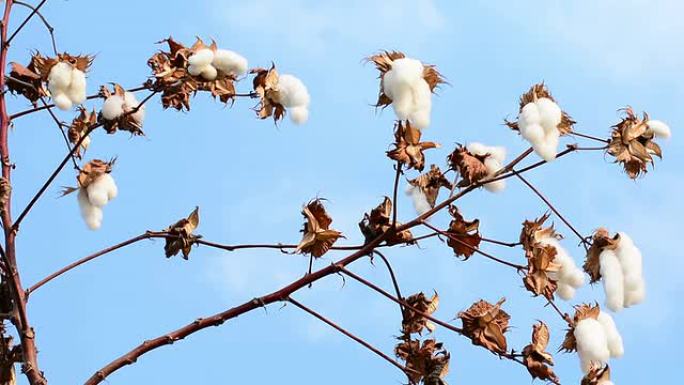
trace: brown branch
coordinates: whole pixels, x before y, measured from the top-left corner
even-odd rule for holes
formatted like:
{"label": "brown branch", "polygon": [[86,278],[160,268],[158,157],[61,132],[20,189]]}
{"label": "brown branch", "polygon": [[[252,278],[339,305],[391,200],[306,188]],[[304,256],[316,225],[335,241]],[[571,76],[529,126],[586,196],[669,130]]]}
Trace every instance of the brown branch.
{"label": "brown branch", "polygon": [[[373,250],[373,253],[379,256],[385,264],[390,276],[397,298],[403,301],[403,297],[395,274],[393,269],[387,257],[382,253],[377,250]],[[398,304],[403,315],[404,311],[404,308],[402,304]]]}
{"label": "brown branch", "polygon": [[585,237],[581,235],[571,223],[565,218],[545,196],[534,186],[517,172],[514,170],[511,171],[515,175],[535,193],[558,217],[569,228],[580,240],[586,250],[588,250],[588,245],[589,243]]}
{"label": "brown branch", "polygon": [[[70,153],[71,151],[71,145],[68,137],[63,128],[64,124],[59,120],[50,107],[47,107],[47,110],[49,114],[57,125],[61,133],[66,145]],[[71,158],[75,170],[81,170],[77,163],[75,153]],[[46,102],[44,97],[39,97],[43,105],[47,106],[47,102]]]}
{"label": "brown branch", "polygon": [[[32,11],[12,34],[8,39],[4,42],[3,47],[9,47],[14,37],[21,31],[34,15],[38,13],[40,9],[48,0],[42,0]],[[8,8],[10,7],[9,0],[7,7]],[[14,1],[11,2],[14,3]]]}
{"label": "brown branch", "polygon": [[476,253],[477,253],[496,262],[503,264],[507,266],[512,267],[519,271],[526,270],[528,267],[521,265],[517,264],[501,259],[470,245],[452,234],[445,231],[440,230],[429,223],[430,222],[423,221],[422,224],[427,227],[443,235],[469,249]]}
{"label": "brown branch", "polygon": [[548,299],[547,307],[550,304],[555,311],[569,326],[573,326],[574,325],[574,321],[573,320],[567,313],[563,313],[559,308],[555,302],[554,300]]}
{"label": "brown branch", "polygon": [[396,170],[393,187],[393,199],[392,203],[393,207],[392,220],[392,228],[396,228],[397,220],[398,205],[397,201],[399,181],[401,173],[402,165],[401,161],[397,161],[395,166]]}
{"label": "brown branch", "polygon": [[589,135],[581,133],[574,131],[572,131],[567,134],[571,135],[576,136],[584,138],[589,139],[600,142],[606,143],[610,143],[610,140],[604,139]]}
{"label": "brown branch", "polygon": [[311,315],[335,329],[341,333],[365,347],[374,353],[399,369],[408,376],[412,370],[404,366],[367,342],[341,327],[332,321],[326,318],[312,309],[309,308],[290,297],[289,296],[286,300],[295,306]]}
{"label": "brown branch", "polygon": [[482,237],[481,236],[481,241],[485,242],[499,245],[509,247],[516,247],[522,244],[519,242],[505,242],[493,239]]}
{"label": "brown branch", "polygon": [[58,51],[57,49],[56,42],[54,34],[54,29],[43,15],[39,12],[38,8],[31,5],[22,1],[14,0],[14,4],[20,5],[30,9],[34,11],[40,18],[50,34],[53,51],[55,55],[58,55]]}

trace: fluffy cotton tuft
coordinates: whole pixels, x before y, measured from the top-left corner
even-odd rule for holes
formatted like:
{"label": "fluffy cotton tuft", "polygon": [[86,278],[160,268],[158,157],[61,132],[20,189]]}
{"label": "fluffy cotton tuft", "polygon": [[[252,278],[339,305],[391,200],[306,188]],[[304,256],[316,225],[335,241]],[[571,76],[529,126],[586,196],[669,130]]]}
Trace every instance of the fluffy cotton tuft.
{"label": "fluffy cotton tuft", "polygon": [[573,298],[576,290],[584,285],[584,274],[580,268],[576,265],[574,260],[555,237],[549,236],[540,239],[539,241],[542,245],[555,247],[556,255],[554,261],[560,265],[559,272],[554,272],[549,274],[551,278],[556,280],[558,284],[558,288],[557,292],[562,299],[568,300]]}
{"label": "fluffy cotton tuft", "polygon": [[94,230],[99,229],[102,223],[103,213],[101,208],[91,204],[87,192],[83,189],[79,189],[78,196],[77,197],[81,213],[81,215],[89,229]]}
{"label": "fluffy cotton tuft", "polygon": [[85,188],[79,189],[78,196],[78,201],[82,216],[87,226],[92,230],[100,228],[103,217],[103,213],[102,208],[110,201],[118,195],[118,189],[113,178],[110,174],[103,174],[91,183]]}
{"label": "fluffy cotton tuft", "polygon": [[600,273],[602,277],[605,293],[607,307],[613,311],[617,312],[623,309],[624,305],[624,279],[621,266],[616,253],[612,250],[607,249],[602,251],[599,257]]}
{"label": "fluffy cotton tuft", "polygon": [[641,303],[645,298],[646,290],[643,275],[642,256],[640,251],[629,236],[623,232],[619,232],[617,247],[615,250],[603,250],[599,257],[600,269],[606,295],[606,303],[608,308],[616,312],[620,311],[625,307],[629,307]]}
{"label": "fluffy cotton tuft", "polygon": [[428,211],[432,209],[432,208],[428,201],[426,196],[423,192],[420,187],[411,185],[407,186],[406,194],[412,198],[413,204],[416,211],[419,215],[421,215]]}
{"label": "fluffy cotton tuft", "polygon": [[188,58],[188,63],[193,66],[202,67],[207,65],[211,65],[214,58],[214,52],[208,48],[204,48],[199,50],[193,54]]}
{"label": "fluffy cotton tuft", "polygon": [[592,318],[588,318],[580,321],[575,325],[574,334],[576,341],[578,355],[580,359],[580,364],[583,372],[587,373],[590,369],[592,365],[603,366],[607,363],[610,357],[610,351],[608,347],[608,338],[602,324],[598,321]]}
{"label": "fluffy cotton tuft", "polygon": [[603,326],[607,339],[607,345],[610,352],[611,357],[618,358],[623,356],[624,352],[624,348],[622,338],[620,334],[617,329],[616,325],[613,319],[609,314],[601,311],[598,317],[598,322]]}
{"label": "fluffy cotton tuft", "polygon": [[124,109],[126,113],[133,110],[140,106],[137,111],[131,114],[131,116],[136,122],[141,123],[143,122],[145,115],[145,111],[146,105],[140,105],[134,93],[130,92],[125,92],[124,97]]}
{"label": "fluffy cotton tuft", "polygon": [[[484,163],[485,167],[487,168],[488,176],[492,176],[497,172],[502,169],[506,154],[506,150],[505,147],[497,146],[487,146],[478,142],[470,142],[466,146],[467,151],[474,155],[482,156],[489,155],[485,158]],[[504,190],[506,185],[505,180],[499,180],[497,181],[491,182],[484,185],[485,189],[491,192],[498,192]]]}
{"label": "fluffy cotton tuft", "polygon": [[124,105],[125,101],[123,97],[118,95],[113,95],[107,98],[106,98],[103,104],[101,112],[104,119],[109,120],[113,120],[119,118],[124,112]]}
{"label": "fluffy cotton tuft", "polygon": [[231,74],[236,76],[240,76],[246,73],[248,66],[247,59],[233,51],[222,49],[218,49],[215,53],[212,65],[217,69],[227,74]]}
{"label": "fluffy cotton tuft", "polygon": [[292,121],[297,124],[302,124],[306,122],[309,114],[308,107],[310,103],[310,96],[306,87],[302,81],[293,75],[288,74],[284,74],[279,77],[278,86],[279,102],[288,109],[289,114]]}
{"label": "fluffy cotton tuft", "polygon": [[648,120],[647,123],[648,127],[653,131],[656,137],[664,138],[666,139],[671,137],[671,131],[669,126],[665,123],[661,121],[657,120]]}
{"label": "fluffy cotton tuft", "polygon": [[86,97],[86,78],[84,72],[65,62],[58,62],[52,67],[48,76],[48,88],[55,104],[59,108],[63,110],[68,110],[75,104],[79,104],[85,101]]}
{"label": "fluffy cotton tuft", "polygon": [[415,128],[422,129],[428,127],[430,123],[431,105],[431,99],[432,93],[429,85],[423,77],[424,66],[419,60],[408,58],[401,58],[392,62],[391,69],[384,74],[382,83],[383,91],[392,101],[393,108],[398,119],[403,120],[408,120]]}
{"label": "fluffy cotton tuft", "polygon": [[546,161],[551,161],[555,159],[559,141],[560,133],[557,127],[562,119],[562,112],[559,106],[555,102],[548,98],[539,98],[537,101],[526,104],[522,109],[518,117],[518,125],[520,133],[532,146],[535,152]]}

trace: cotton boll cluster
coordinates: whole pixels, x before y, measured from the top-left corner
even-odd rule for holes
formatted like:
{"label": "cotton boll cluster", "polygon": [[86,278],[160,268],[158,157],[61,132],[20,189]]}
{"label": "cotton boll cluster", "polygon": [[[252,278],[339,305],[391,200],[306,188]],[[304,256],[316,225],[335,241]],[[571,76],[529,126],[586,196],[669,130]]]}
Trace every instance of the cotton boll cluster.
{"label": "cotton boll cluster", "polygon": [[428,211],[432,209],[432,207],[428,201],[427,196],[419,186],[415,185],[409,185],[406,190],[406,194],[411,197],[414,207],[417,213],[421,215]]}
{"label": "cotton boll cluster", "polygon": [[122,94],[124,95],[114,94],[107,98],[103,104],[102,111],[103,118],[107,120],[115,120],[121,117],[125,113],[127,113],[135,109],[140,106],[134,113],[130,114],[130,117],[136,122],[141,125],[144,119],[145,113],[145,105],[140,105],[134,93],[130,92],[126,92]]}
{"label": "cotton boll cluster", "polygon": [[580,359],[580,364],[584,373],[588,373],[592,366],[605,366],[611,357],[617,358],[622,356],[624,351],[621,337],[612,318],[607,313],[601,312],[597,319],[591,318],[587,318],[580,321],[575,325],[573,333],[576,341],[577,352]]}
{"label": "cotton boll cluster", "polygon": [[93,181],[86,187],[79,188],[78,197],[78,201],[82,216],[87,226],[92,230],[99,229],[102,223],[103,213],[102,209],[108,202],[116,197],[119,192],[113,178],[106,172]]}
{"label": "cotton boll cluster", "polygon": [[219,71],[226,75],[236,76],[240,76],[246,73],[248,65],[246,59],[240,55],[230,50],[220,49],[213,50],[209,48],[201,48],[191,55],[188,59],[188,72],[193,76],[199,76],[208,81],[213,81],[218,77]]}
{"label": "cotton boll cluster", "polygon": [[671,137],[671,131],[669,126],[665,123],[661,121],[657,120],[647,120],[647,125],[653,132],[656,137],[661,138],[667,139]]}
{"label": "cotton boll cluster", "polygon": [[85,101],[86,97],[86,78],[84,72],[78,69],[72,65],[62,61],[60,61],[52,66],[48,75],[48,88],[54,103],[59,108],[63,110],[68,110],[75,104],[79,104]]}
{"label": "cotton boll cluster", "polygon": [[309,112],[310,96],[306,87],[301,80],[294,76],[289,74],[284,74],[279,76],[278,85],[278,100],[281,105],[286,108],[290,115],[291,120],[297,124],[304,124],[308,120]]}
{"label": "cotton boll cluster", "polygon": [[619,232],[617,246],[614,250],[608,249],[604,249],[599,256],[600,271],[603,282],[606,298],[606,304],[608,308],[616,312],[620,311],[625,307],[629,307],[641,303],[645,297],[645,283],[643,277],[642,256],[640,251],[634,244],[631,238],[623,232]]}
{"label": "cotton boll cluster", "polygon": [[[479,156],[484,156],[488,155],[484,160],[484,164],[487,169],[488,176],[492,176],[497,172],[502,169],[506,155],[506,151],[505,147],[495,146],[489,146],[476,142],[471,142],[466,147],[469,153]],[[506,184],[505,180],[500,180],[491,182],[484,185],[484,188],[491,192],[497,192],[501,191],[505,188]]]}
{"label": "cotton boll cluster", "polygon": [[535,152],[546,161],[550,161],[555,160],[560,134],[558,127],[562,120],[562,111],[558,105],[552,100],[546,97],[542,97],[533,102],[526,104],[522,109],[518,117],[518,126],[520,133],[532,146]]}
{"label": "cotton boll cluster", "polygon": [[538,241],[543,245],[554,247],[556,251],[554,262],[560,265],[558,272],[549,272],[550,278],[556,280],[558,285],[556,293],[564,300],[569,300],[573,298],[577,289],[584,285],[584,273],[575,263],[573,259],[566,250],[560,244],[557,238],[553,236],[545,236]]}
{"label": "cotton boll cluster", "polygon": [[424,66],[419,60],[408,58],[401,58],[393,61],[391,65],[391,69],[384,74],[382,86],[384,92],[392,101],[393,108],[398,119],[403,120],[408,120],[415,128],[422,129],[428,127],[430,123],[431,103],[431,88],[423,76],[424,70]]}

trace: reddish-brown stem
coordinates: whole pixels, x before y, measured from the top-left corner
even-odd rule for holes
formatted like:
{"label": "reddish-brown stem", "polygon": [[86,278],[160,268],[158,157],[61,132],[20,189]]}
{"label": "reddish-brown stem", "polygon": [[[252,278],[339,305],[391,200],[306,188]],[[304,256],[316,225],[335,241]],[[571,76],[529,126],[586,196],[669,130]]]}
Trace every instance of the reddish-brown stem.
{"label": "reddish-brown stem", "polygon": [[501,259],[470,245],[452,234],[441,230],[436,227],[425,221],[421,224],[443,235],[467,248],[487,258],[510,267],[512,267],[519,271],[528,269],[525,266],[509,262],[505,260]]}
{"label": "reddish-brown stem", "polygon": [[401,370],[405,374],[408,376],[411,369],[405,367],[401,364],[367,342],[348,331],[320,314],[304,305],[292,298],[288,296],[287,301],[302,310],[323,322],[332,327],[341,333],[363,346],[385,360]]}
{"label": "reddish-brown stem", "polygon": [[520,245],[522,244],[519,242],[514,242],[516,243],[510,242],[505,242],[493,239],[482,237],[481,236],[481,241],[485,242],[499,245],[509,247],[516,247]]}
{"label": "reddish-brown stem", "polygon": [[512,172],[517,177],[535,193],[556,215],[571,230],[580,240],[584,247],[584,248],[588,250],[588,242],[585,237],[580,234],[576,229],[555,207],[539,190],[517,172],[513,169]]}
{"label": "reddish-brown stem", "polygon": [[533,148],[530,147],[514,159],[504,167],[493,174],[493,179],[486,181],[491,182],[498,180],[497,177],[501,175],[510,170],[533,152]]}
{"label": "reddish-brown stem", "polygon": [[396,170],[393,187],[393,198],[392,205],[393,209],[392,216],[392,228],[396,228],[398,207],[397,201],[399,181],[402,170],[402,164],[399,160],[396,163]]}
{"label": "reddish-brown stem", "polygon": [[567,313],[563,313],[559,308],[555,302],[555,301],[548,299],[548,304],[550,304],[555,311],[563,320],[567,322],[569,326],[573,326],[574,323],[572,319]]}
{"label": "reddish-brown stem", "polygon": [[[388,259],[384,254],[377,250],[373,250],[373,253],[380,257],[386,266],[390,276],[393,286],[395,290],[396,296],[398,299],[403,300],[403,296],[402,296],[398,281],[395,274],[393,269]],[[401,310],[403,315],[404,308],[402,304],[399,304]]]}

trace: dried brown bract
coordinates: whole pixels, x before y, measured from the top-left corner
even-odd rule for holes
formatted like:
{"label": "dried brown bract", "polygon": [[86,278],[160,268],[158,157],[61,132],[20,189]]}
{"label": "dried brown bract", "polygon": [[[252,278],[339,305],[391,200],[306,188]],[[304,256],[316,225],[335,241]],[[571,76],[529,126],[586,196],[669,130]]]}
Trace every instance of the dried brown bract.
{"label": "dried brown bract", "polygon": [[190,110],[190,97],[198,91],[208,91],[215,98],[226,104],[233,102],[235,97],[235,88],[234,83],[236,79],[235,75],[218,70],[215,79],[207,80],[199,76],[193,76],[188,71],[188,58],[196,51],[207,48],[213,51],[217,49],[215,41],[208,47],[199,37],[192,47],[186,47],[170,37],[159,42],[168,44],[168,51],[160,51],[153,55],[147,62],[153,73],[155,78],[153,89],[162,92],[162,104],[164,108],[169,108]]}
{"label": "dried brown bract", "polygon": [[83,72],[87,72],[92,63],[94,56],[84,55],[71,55],[67,53],[58,54],[56,58],[44,57],[37,51],[32,57],[31,64],[36,73],[40,75],[43,81],[47,81],[50,71],[54,65],[60,62],[64,62],[70,64],[75,68]]}
{"label": "dried brown bract", "polygon": [[[520,97],[519,106],[519,111],[522,112],[524,106],[530,103],[536,102],[539,98],[547,98],[556,103],[557,103],[543,82],[534,85],[525,93]],[[564,135],[572,131],[572,126],[576,123],[565,111],[561,111],[561,121],[556,127],[560,133],[560,135]],[[519,131],[518,122],[511,122],[506,120],[505,123],[508,127],[516,131]]]}
{"label": "dried brown bract", "polygon": [[451,247],[456,255],[463,257],[465,261],[473,254],[478,247],[481,241],[481,236],[479,232],[479,220],[466,221],[456,206],[449,206],[449,212],[453,218],[447,231],[450,236],[447,240],[447,245]]}
{"label": "dried brown bract", "polygon": [[465,146],[459,145],[456,148],[447,158],[448,163],[451,169],[457,171],[461,177],[461,179],[457,185],[459,187],[465,187],[477,182],[484,178],[489,174],[484,162],[488,155],[482,156],[469,153]]}
{"label": "dried brown bract", "polygon": [[620,163],[629,177],[633,179],[637,178],[642,173],[646,173],[648,164],[654,165],[653,155],[662,158],[662,151],[659,145],[654,142],[655,134],[653,130],[648,125],[649,118],[647,113],[643,113],[643,118],[639,119],[630,106],[624,109],[625,115],[621,121],[613,127],[610,142],[605,152],[614,157],[616,163]]}
{"label": "dried brown bract", "polygon": [[199,214],[199,207],[197,207],[185,218],[181,219],[164,230],[170,234],[166,239],[164,250],[167,258],[177,255],[181,250],[183,254],[183,258],[187,260],[191,251],[192,246],[200,236],[193,234],[199,224],[200,219]]}
{"label": "dried brown bract", "polygon": [[411,126],[409,122],[398,121],[395,125],[395,136],[394,149],[387,151],[387,156],[391,159],[398,161],[406,165],[409,169],[413,168],[419,171],[423,171],[425,159],[423,152],[424,150],[441,147],[438,143],[432,142],[421,142],[421,131]]}
{"label": "dried brown bract", "polygon": [[601,367],[592,366],[588,373],[582,378],[581,385],[600,385],[607,382],[610,382],[611,378],[610,373],[610,366],[606,365]]}
{"label": "dried brown bract", "polygon": [[559,380],[551,367],[554,364],[552,355],[546,351],[549,342],[550,336],[548,327],[544,322],[540,321],[533,326],[532,339],[531,344],[527,345],[522,352],[524,356],[523,361],[533,379],[537,378],[551,382],[555,384],[560,384]]}
{"label": "dried brown bract", "polygon": [[505,353],[507,350],[507,342],[504,334],[507,330],[510,317],[506,312],[501,309],[501,305],[506,301],[504,297],[494,305],[486,301],[482,300],[475,303],[467,310],[458,314],[463,323],[463,331],[464,335],[470,338],[473,344],[482,346],[491,351],[497,353]]}
{"label": "dried brown bract", "polygon": [[101,176],[106,173],[110,173],[115,162],[115,160],[107,161],[109,162],[98,159],[94,159],[83,166],[80,171],[77,177],[78,184],[80,188],[87,188],[90,184],[96,180]]}
{"label": "dried brown bract", "polygon": [[[12,62],[9,76],[12,78],[7,80],[7,87],[13,93],[22,95],[27,99],[35,106],[37,105],[37,101],[42,97],[48,96],[48,90],[44,87],[41,75],[35,72],[35,67],[33,59],[30,64],[26,67],[20,64]],[[13,81],[11,79],[17,79],[22,83]]]}
{"label": "dried brown bract", "polygon": [[421,313],[432,315],[437,309],[439,302],[439,297],[436,291],[430,299],[427,298],[424,293],[421,292],[410,296],[405,299],[406,303],[413,308],[420,312],[416,312],[408,307],[403,307],[402,331],[405,335],[415,333],[421,334],[424,328],[430,332],[434,331],[435,325],[423,316]]}
{"label": "dried brown bract", "polygon": [[[392,202],[389,197],[384,197],[383,202],[373,209],[369,213],[365,213],[363,218],[358,224],[361,231],[365,238],[365,242],[367,243],[388,231],[392,226]],[[387,245],[408,244],[412,244],[413,234],[407,229],[400,232],[394,232],[387,237],[385,241]],[[399,222],[397,226],[401,225]]]}
{"label": "dried brown bract", "polygon": [[304,235],[297,247],[296,252],[309,254],[314,257],[318,258],[325,254],[330,248],[343,234],[337,230],[329,229],[333,219],[327,213],[320,198],[311,201],[303,208],[302,213],[305,219],[304,228],[302,231]]}
{"label": "dried brown bract", "polygon": [[253,80],[253,88],[260,99],[259,103],[255,109],[259,118],[264,119],[272,116],[276,123],[283,118],[285,114],[285,107],[279,101],[278,82],[279,76],[274,64],[269,69],[259,68],[252,69],[250,72],[256,75]]}
{"label": "dried brown bract", "polygon": [[444,378],[448,373],[450,354],[443,348],[443,344],[433,339],[429,339],[422,341],[408,338],[403,340],[395,348],[395,355],[400,359],[406,362],[406,366],[410,383],[415,384],[422,382],[426,385],[446,385]]}
{"label": "dried brown bract", "polygon": [[573,325],[567,330],[565,338],[559,350],[559,351],[572,352],[577,350],[576,340],[574,334],[574,325],[585,319],[591,318],[597,320],[601,310],[598,304],[592,305],[584,304],[574,306],[575,312],[573,319]]}
{"label": "dried brown bract", "polygon": [[606,249],[613,250],[617,248],[619,240],[618,234],[611,237],[607,229],[603,228],[599,228],[594,233],[592,237],[592,243],[587,253],[586,259],[582,269],[590,276],[590,282],[595,283],[601,279],[600,266],[600,255],[602,251]]}
{"label": "dried brown bract", "polygon": [[544,224],[549,217],[548,212],[542,216],[532,221],[524,220],[523,227],[520,236],[520,241],[523,247],[528,262],[526,274],[523,280],[526,289],[535,295],[542,295],[551,301],[554,297],[554,293],[557,288],[557,282],[549,277],[549,273],[556,273],[560,270],[560,265],[554,261],[556,256],[557,250],[553,246],[540,243],[541,239],[549,237],[559,239],[562,237],[556,232],[553,226],[543,227]]}
{"label": "dried brown bract", "polygon": [[[130,101],[129,97],[133,98],[132,93],[128,93],[118,84],[114,84],[113,88],[115,92],[111,92],[107,87],[102,86],[100,90],[100,95],[105,99],[103,110],[108,107],[108,101],[115,103],[120,104],[116,108],[120,110],[118,116],[112,119],[108,119],[109,117],[101,112],[99,118],[102,123],[105,130],[108,134],[114,134],[118,130],[127,131],[134,135],[144,135],[142,128],[142,115],[144,111],[138,112],[138,109],[143,109],[144,105],[140,105],[136,100]],[[129,103],[136,105],[128,105]]]}
{"label": "dried brown bract", "polygon": [[433,164],[428,172],[421,175],[414,179],[408,181],[408,183],[416,188],[420,189],[421,193],[425,196],[427,201],[431,208],[434,208],[436,203],[440,188],[452,189],[452,185],[448,179],[443,174],[439,167]]}
{"label": "dried brown bract", "polygon": [[[68,130],[68,137],[69,141],[72,145],[76,145],[81,139],[88,132],[89,128],[97,123],[97,113],[93,110],[92,112],[88,112],[85,108],[81,107],[79,115],[75,118],[73,120]],[[85,152],[90,144],[90,137],[85,137],[76,151],[75,154],[80,160],[82,154],[81,151]]]}
{"label": "dried brown bract", "polygon": [[[392,99],[385,93],[383,84],[384,80],[384,76],[392,67],[392,63],[396,60],[406,58],[404,53],[397,51],[384,51],[382,52],[371,56],[365,59],[368,61],[373,62],[376,68],[380,73],[379,77],[381,80],[378,100],[376,103],[376,107],[385,107],[392,103]],[[423,78],[429,86],[431,91],[434,92],[437,86],[445,81],[441,74],[436,69],[434,65],[423,64]]]}

